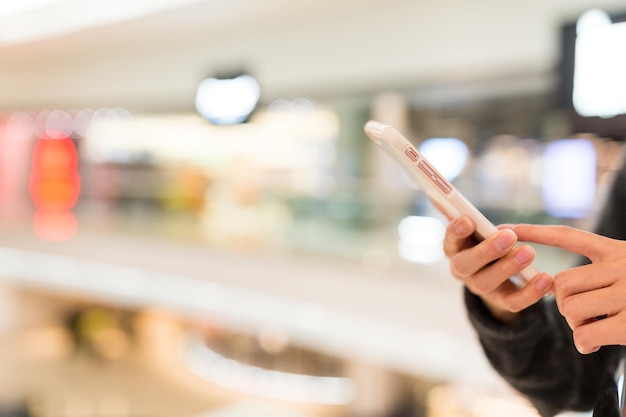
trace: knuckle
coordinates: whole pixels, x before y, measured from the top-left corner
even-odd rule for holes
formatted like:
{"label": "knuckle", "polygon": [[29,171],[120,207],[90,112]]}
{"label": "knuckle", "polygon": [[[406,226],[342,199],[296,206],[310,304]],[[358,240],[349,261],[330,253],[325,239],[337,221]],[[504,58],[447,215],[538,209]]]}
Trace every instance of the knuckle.
{"label": "knuckle", "polygon": [[511,312],[518,313],[540,300],[543,295],[543,293],[535,291],[533,287],[530,292],[527,288],[525,288],[515,295],[508,297],[505,301],[506,306]]}
{"label": "knuckle", "polygon": [[569,279],[569,275],[568,271],[564,271],[557,273],[554,277],[553,285],[557,294],[566,294],[570,292],[570,284],[571,280]]}
{"label": "knuckle", "polygon": [[559,306],[559,309],[562,315],[567,318],[571,318],[576,312],[577,309],[576,304],[571,298],[566,298],[562,300]]}
{"label": "knuckle", "polygon": [[450,270],[452,274],[456,277],[461,279],[469,277],[471,274],[464,263],[459,260],[457,256],[453,256],[450,263]]}
{"label": "knuckle", "polygon": [[455,278],[461,281],[465,281],[465,277],[458,272],[451,263],[450,266],[450,274]]}
{"label": "knuckle", "polygon": [[553,278],[553,285],[555,289],[555,291],[561,291],[561,289],[565,284],[563,277],[563,273],[559,272],[560,273],[555,274]]}
{"label": "knuckle", "polygon": [[556,228],[557,233],[563,237],[561,238],[566,238],[573,233],[574,229],[570,226],[566,225],[557,225]]}
{"label": "knuckle", "polygon": [[492,291],[494,289],[485,281],[487,280],[480,279],[476,276],[472,276],[470,280],[471,285],[474,291],[479,295],[484,295]]}
{"label": "knuckle", "polygon": [[588,352],[595,346],[590,335],[585,326],[579,326],[573,330],[573,337],[575,344],[581,352]]}
{"label": "knuckle", "polygon": [[514,313],[517,313],[523,310],[523,306],[521,306],[519,302],[516,302],[516,301],[509,298],[506,298],[501,301],[506,309]]}
{"label": "knuckle", "polygon": [[[576,229],[570,226],[566,225],[559,225],[554,227],[556,227],[556,234],[558,237],[558,241],[570,241],[575,238],[578,232]],[[556,244],[559,242],[554,242],[552,243]]]}
{"label": "knuckle", "polygon": [[451,258],[457,253],[456,248],[456,246],[455,246],[446,239],[445,241],[444,239],[443,249],[445,256],[450,259]]}

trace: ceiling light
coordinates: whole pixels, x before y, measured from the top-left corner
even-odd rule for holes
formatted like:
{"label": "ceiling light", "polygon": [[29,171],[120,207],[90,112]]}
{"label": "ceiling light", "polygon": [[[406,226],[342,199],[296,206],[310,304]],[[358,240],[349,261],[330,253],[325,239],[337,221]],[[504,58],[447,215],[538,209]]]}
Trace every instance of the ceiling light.
{"label": "ceiling light", "polygon": [[256,106],[260,97],[260,86],[256,79],[249,75],[245,74],[230,78],[209,78],[202,81],[198,87],[195,101],[196,109],[201,115],[214,124],[235,124],[245,122],[249,117]]}

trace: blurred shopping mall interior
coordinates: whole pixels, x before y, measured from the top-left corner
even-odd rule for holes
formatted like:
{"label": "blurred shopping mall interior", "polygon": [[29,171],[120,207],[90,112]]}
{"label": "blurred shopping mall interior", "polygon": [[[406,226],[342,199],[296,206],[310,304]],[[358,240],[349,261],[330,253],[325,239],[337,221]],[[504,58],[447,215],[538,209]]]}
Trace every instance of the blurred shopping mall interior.
{"label": "blurred shopping mall interior", "polygon": [[[373,145],[362,129],[370,118],[396,126],[494,223],[565,224],[591,230],[621,157],[626,131],[626,4],[621,0],[432,1],[426,0],[109,0],[24,0],[0,2],[0,417],[538,417],[537,412],[490,369],[465,315],[461,284],[452,277],[441,247],[446,221],[394,161]],[[577,261],[575,254],[537,245],[536,267],[553,274]]]}

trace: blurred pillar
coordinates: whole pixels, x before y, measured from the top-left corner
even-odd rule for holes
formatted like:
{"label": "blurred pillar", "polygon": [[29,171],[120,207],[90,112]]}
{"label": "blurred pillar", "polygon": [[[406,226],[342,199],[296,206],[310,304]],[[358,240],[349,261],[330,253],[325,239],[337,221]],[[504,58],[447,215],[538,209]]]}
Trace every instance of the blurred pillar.
{"label": "blurred pillar", "polygon": [[[371,119],[393,126],[411,141],[413,137],[410,127],[410,116],[409,105],[406,99],[402,94],[395,92],[385,92],[378,95],[372,100],[371,109]],[[395,161],[383,152],[372,145],[372,150],[369,156],[370,176],[376,181],[382,183],[385,189],[394,189],[399,188],[410,189],[415,187],[409,177],[403,174],[403,168]]]}
{"label": "blurred pillar", "polygon": [[371,114],[372,118],[382,123],[388,124],[393,126],[401,132],[410,137],[410,118],[409,105],[405,97],[399,93],[390,91],[382,93],[376,96],[372,103]]}
{"label": "blurred pillar", "polygon": [[336,110],[340,120],[339,137],[337,155],[337,178],[341,188],[355,191],[359,188],[359,183],[367,172],[367,138],[364,132],[363,127],[369,117],[370,112],[367,103],[359,102],[349,102],[342,105]]}
{"label": "blurred pillar", "polygon": [[369,111],[367,103],[351,101],[341,105],[336,109],[339,117],[339,136],[336,163],[336,175],[337,193],[334,197],[334,212],[340,218],[342,227],[358,229],[367,208],[363,203],[363,193],[367,188],[366,180],[368,167],[369,140],[362,129],[369,116]]}

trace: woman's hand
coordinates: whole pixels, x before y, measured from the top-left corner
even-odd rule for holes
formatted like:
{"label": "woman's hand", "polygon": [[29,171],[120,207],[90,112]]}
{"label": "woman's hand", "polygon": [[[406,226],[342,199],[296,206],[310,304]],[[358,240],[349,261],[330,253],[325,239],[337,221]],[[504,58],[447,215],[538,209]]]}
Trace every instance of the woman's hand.
{"label": "woman's hand", "polygon": [[450,266],[453,276],[462,281],[471,292],[481,297],[485,304],[496,318],[505,323],[512,323],[517,317],[517,313],[535,303],[543,297],[551,287],[552,279],[548,274],[540,273],[529,283],[520,289],[508,279],[512,276],[517,274],[534,260],[535,252],[531,246],[525,245],[515,247],[518,238],[512,229],[502,229],[478,244],[471,238],[475,230],[475,225],[469,217],[463,216],[450,222],[446,230],[444,241],[444,252],[450,260]]}
{"label": "woman's hand", "polygon": [[626,345],[626,241],[617,240],[565,226],[516,225],[511,227],[520,240],[558,247],[589,258],[591,264],[568,269],[556,274],[554,278],[554,292],[559,310],[573,331],[575,346],[579,352],[585,354],[597,351],[603,345]]}

